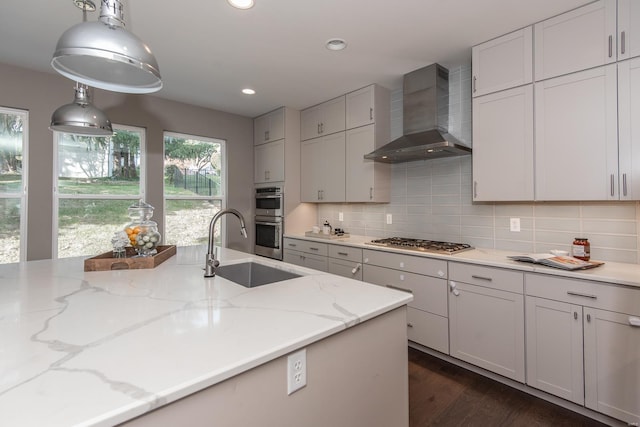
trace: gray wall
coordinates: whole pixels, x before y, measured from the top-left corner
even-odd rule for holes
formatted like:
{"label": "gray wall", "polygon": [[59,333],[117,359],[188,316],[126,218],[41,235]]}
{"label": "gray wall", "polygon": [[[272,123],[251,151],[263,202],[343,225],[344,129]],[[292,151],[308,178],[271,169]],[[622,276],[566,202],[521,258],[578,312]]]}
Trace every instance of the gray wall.
{"label": "gray wall", "polygon": [[[253,169],[245,167],[247,163],[253,164],[253,120],[249,118],[214,110],[166,100],[150,95],[129,95],[94,89],[92,102],[107,113],[113,123],[146,128],[147,172],[147,186],[146,201],[155,207],[154,217],[160,219],[163,215],[163,130],[226,140],[228,180],[227,206],[237,208],[252,224],[253,183]],[[48,128],[52,112],[61,105],[72,102],[74,93],[74,82],[56,74],[42,73],[8,65],[0,64],[0,105],[29,111],[29,174],[27,234],[27,260],[48,259],[52,256],[53,149],[53,134]],[[252,239],[242,239],[237,231],[238,224],[229,221],[230,232],[226,233],[228,246],[242,251],[252,251]],[[248,230],[252,235],[253,225]]]}
{"label": "gray wall", "polygon": [[[410,237],[469,243],[480,248],[491,248],[517,252],[544,252],[554,248],[568,250],[573,238],[581,235],[590,239],[593,259],[631,263],[640,263],[640,202],[473,203],[471,196],[472,181],[471,156],[442,159],[395,164],[392,168],[392,198],[390,204],[318,204],[318,223],[327,219],[335,226],[341,226],[353,234],[381,237],[393,236]],[[449,124],[450,132],[464,142],[471,146],[471,69],[469,64],[450,68],[450,101]],[[391,102],[392,139],[402,134],[402,91],[393,91]],[[521,218],[521,232],[512,232],[508,229],[511,216]],[[392,213],[393,224],[386,225],[385,213]],[[338,222],[339,212],[344,212],[344,222]]]}

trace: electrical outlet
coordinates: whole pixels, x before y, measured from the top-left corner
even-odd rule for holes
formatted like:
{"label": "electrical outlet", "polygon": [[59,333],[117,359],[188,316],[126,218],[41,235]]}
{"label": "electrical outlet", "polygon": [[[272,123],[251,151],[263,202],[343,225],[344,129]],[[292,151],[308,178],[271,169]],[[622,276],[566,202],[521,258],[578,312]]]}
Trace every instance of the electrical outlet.
{"label": "electrical outlet", "polygon": [[287,379],[288,395],[289,395],[306,386],[307,382],[306,361],[306,348],[288,356],[287,363]]}
{"label": "electrical outlet", "polygon": [[338,220],[341,222],[345,220],[344,219],[343,212],[339,212],[338,216]]}
{"label": "electrical outlet", "polygon": [[519,232],[521,231],[520,226],[520,218],[510,218],[510,231],[513,232]]}
{"label": "electrical outlet", "polygon": [[388,213],[387,215],[386,213],[386,224],[392,224],[392,214]]}

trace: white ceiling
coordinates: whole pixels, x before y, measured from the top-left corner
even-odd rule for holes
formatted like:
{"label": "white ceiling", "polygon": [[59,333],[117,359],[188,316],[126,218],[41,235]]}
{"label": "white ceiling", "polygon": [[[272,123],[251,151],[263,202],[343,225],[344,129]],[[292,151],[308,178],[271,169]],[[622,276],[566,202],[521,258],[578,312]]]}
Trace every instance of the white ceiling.
{"label": "white ceiling", "polygon": [[[448,66],[470,60],[470,46],[587,3],[592,0],[256,0],[256,5],[250,10],[238,10],[229,6],[225,0],[131,0],[124,2],[126,27],[150,46],[159,63],[165,87],[156,96],[252,117],[283,105],[301,109],[375,82],[390,89],[401,88],[401,75],[435,62]],[[82,20],[82,12],[69,0],[0,0],[0,62],[53,73],[50,60],[59,36],[68,28]],[[345,51],[329,52],[324,46],[327,39],[341,37],[349,44]],[[255,88],[257,95],[249,96],[240,93],[243,87]],[[88,20],[97,20],[98,12],[89,13]]]}

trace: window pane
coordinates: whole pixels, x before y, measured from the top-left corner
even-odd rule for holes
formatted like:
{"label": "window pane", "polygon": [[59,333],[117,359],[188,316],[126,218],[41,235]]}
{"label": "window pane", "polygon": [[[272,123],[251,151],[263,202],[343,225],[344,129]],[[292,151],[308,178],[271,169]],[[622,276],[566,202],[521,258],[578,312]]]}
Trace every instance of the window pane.
{"label": "window pane", "polygon": [[140,149],[141,133],[134,131],[117,129],[113,137],[94,137],[66,134],[61,134],[58,141],[58,188],[60,194],[86,194],[135,195],[140,194]]}
{"label": "window pane", "polygon": [[123,229],[130,220],[128,216],[128,207],[135,202],[131,200],[67,199],[59,199],[58,234],[58,257],[83,256],[94,256],[112,249],[111,242],[114,233]]}
{"label": "window pane", "polygon": [[[208,242],[209,225],[211,220],[216,213],[221,210],[221,200],[166,200],[165,205],[165,233],[164,240],[165,244],[169,244],[183,246],[200,244]],[[219,225],[216,229],[216,243],[219,244],[220,240]]]}
{"label": "window pane", "polygon": [[8,112],[0,112],[0,193],[19,193],[22,189],[22,176],[23,142],[24,135],[23,133],[24,115]]}
{"label": "window pane", "polygon": [[222,196],[222,191],[222,141],[216,140],[191,139],[187,137],[181,137],[165,135],[164,141],[165,145],[165,182],[164,189],[165,195],[177,195]]}
{"label": "window pane", "polygon": [[17,198],[0,198],[0,218],[3,218],[0,222],[0,263],[20,262],[20,209],[21,199]]}

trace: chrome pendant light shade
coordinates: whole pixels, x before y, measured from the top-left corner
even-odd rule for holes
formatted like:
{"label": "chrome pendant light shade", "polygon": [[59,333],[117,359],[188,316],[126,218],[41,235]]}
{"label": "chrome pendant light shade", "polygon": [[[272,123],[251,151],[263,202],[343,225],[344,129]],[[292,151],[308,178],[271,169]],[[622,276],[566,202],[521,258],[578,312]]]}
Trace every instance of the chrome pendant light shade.
{"label": "chrome pendant light shade", "polygon": [[51,64],[55,70],[66,77],[93,87],[111,91],[127,93],[151,93],[162,89],[162,82],[157,61],[148,46],[136,36],[124,28],[123,5],[122,0],[102,0],[99,21],[83,22],[72,27],[63,33],[57,44]]}
{"label": "chrome pendant light shade", "polygon": [[50,130],[80,135],[105,137],[113,134],[112,124],[105,113],[90,103],[88,91],[88,86],[76,83],[74,102],[59,107],[53,114],[51,119]]}

